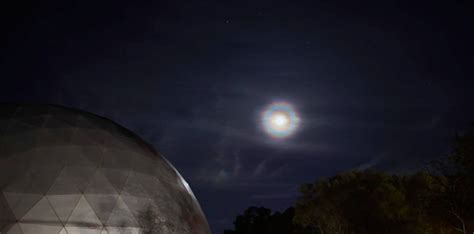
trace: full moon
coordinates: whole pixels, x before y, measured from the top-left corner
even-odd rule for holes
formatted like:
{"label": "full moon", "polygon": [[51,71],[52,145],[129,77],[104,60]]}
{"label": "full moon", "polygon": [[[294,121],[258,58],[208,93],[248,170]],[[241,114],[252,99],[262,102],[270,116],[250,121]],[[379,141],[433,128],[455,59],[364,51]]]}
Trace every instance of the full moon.
{"label": "full moon", "polygon": [[298,126],[299,122],[299,118],[293,107],[289,103],[283,102],[274,102],[264,110],[262,116],[262,121],[264,130],[271,136],[275,138],[284,138],[290,136],[295,131]]}

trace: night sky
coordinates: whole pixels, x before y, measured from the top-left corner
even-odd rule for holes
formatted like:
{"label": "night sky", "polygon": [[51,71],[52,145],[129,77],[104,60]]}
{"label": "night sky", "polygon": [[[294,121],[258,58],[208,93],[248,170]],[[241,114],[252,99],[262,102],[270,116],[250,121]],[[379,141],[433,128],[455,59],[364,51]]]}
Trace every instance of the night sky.
{"label": "night sky", "polygon": [[[1,3],[2,36],[0,51],[0,102],[52,103],[78,108],[107,117],[132,130],[151,143],[172,162],[190,184],[202,206],[214,233],[222,233],[224,228],[231,228],[235,216],[249,206],[260,205],[279,210],[289,207],[297,197],[299,184],[347,170],[372,168],[393,172],[409,172],[421,167],[429,160],[447,153],[454,135],[474,120],[474,25],[474,8],[471,1],[433,1],[404,3],[387,1],[362,2],[358,1],[177,1],[142,3],[135,1],[94,2],[80,1],[38,1],[11,6]],[[301,118],[294,135],[276,141],[262,130],[260,116],[267,106],[276,101],[290,102]]]}

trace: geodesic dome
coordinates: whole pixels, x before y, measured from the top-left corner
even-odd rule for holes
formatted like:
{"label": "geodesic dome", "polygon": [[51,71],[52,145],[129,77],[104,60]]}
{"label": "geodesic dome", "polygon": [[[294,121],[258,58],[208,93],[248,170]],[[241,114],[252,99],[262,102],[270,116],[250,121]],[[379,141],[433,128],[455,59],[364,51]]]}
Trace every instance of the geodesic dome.
{"label": "geodesic dome", "polygon": [[78,110],[52,105],[32,105],[0,104],[0,233],[15,233],[53,234],[92,233],[96,234],[115,233],[180,233],[210,234],[209,227],[200,207],[188,185],[170,163],[149,145],[132,132],[105,118]]}

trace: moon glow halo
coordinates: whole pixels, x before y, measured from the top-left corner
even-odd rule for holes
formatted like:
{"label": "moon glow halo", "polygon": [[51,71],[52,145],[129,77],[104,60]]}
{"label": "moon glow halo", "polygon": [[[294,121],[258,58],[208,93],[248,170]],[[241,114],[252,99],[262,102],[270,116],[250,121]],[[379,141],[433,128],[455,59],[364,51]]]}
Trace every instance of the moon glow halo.
{"label": "moon glow halo", "polygon": [[299,122],[299,118],[293,107],[289,103],[285,102],[276,102],[273,103],[265,109],[262,115],[262,121],[264,130],[272,137],[278,139],[285,138],[291,135],[297,129]]}

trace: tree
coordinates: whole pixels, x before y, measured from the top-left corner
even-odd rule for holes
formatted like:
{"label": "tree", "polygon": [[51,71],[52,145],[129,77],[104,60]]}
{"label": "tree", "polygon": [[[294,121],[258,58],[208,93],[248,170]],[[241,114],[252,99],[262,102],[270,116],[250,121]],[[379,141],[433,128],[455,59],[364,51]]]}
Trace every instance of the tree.
{"label": "tree", "polygon": [[446,158],[435,161],[431,165],[435,173],[440,177],[439,184],[442,188],[437,197],[440,208],[439,219],[448,224],[452,225],[460,233],[474,233],[474,125],[462,135],[457,136],[453,152]]}
{"label": "tree", "polygon": [[430,178],[423,174],[418,174],[411,176],[391,176],[384,173],[371,171],[350,171],[325,180],[318,180],[312,184],[306,184],[301,187],[301,195],[296,204],[295,222],[303,226],[316,228],[322,233],[344,234],[349,233],[360,234],[383,233],[439,233],[431,226],[426,207],[432,204],[417,203],[421,199],[430,199]]}
{"label": "tree", "polygon": [[434,161],[431,165],[430,171],[422,171],[407,175],[390,175],[386,173],[373,171],[351,171],[339,174],[328,179],[318,179],[314,183],[304,184],[300,187],[300,196],[296,202],[295,209],[289,209],[282,214],[278,213],[272,214],[269,209],[252,207],[245,211],[244,215],[238,216],[235,223],[236,231],[227,231],[226,234],[305,233],[336,234],[437,234],[474,233],[474,126],[465,133],[457,137],[453,152],[446,158]]}
{"label": "tree", "polygon": [[418,229],[416,233],[437,233],[446,234],[455,233],[452,227],[446,223],[443,207],[440,202],[440,194],[444,193],[446,181],[445,178],[431,174],[425,171],[422,171],[412,175],[402,177],[404,187],[407,201],[411,211],[410,213],[411,217],[410,218],[417,221],[411,223],[418,225],[411,228],[415,230]]}
{"label": "tree", "polygon": [[224,233],[227,234],[310,234],[309,230],[305,229],[293,224],[292,220],[294,216],[294,208],[291,207],[287,209],[282,213],[278,212],[272,213],[272,210],[262,207],[250,207],[244,211],[244,214],[237,216],[237,217],[234,223],[234,230],[225,230]]}

